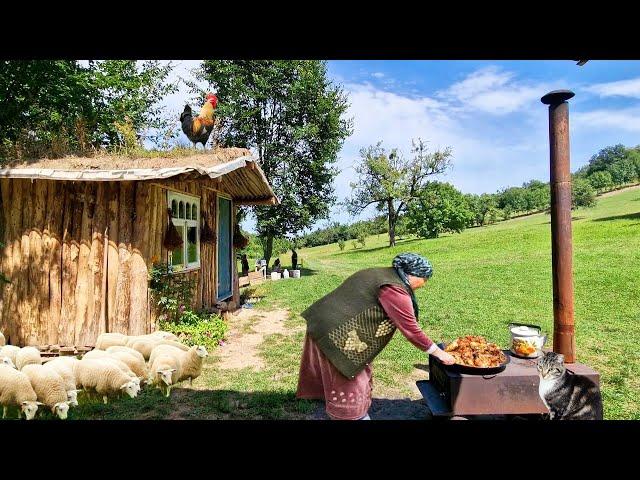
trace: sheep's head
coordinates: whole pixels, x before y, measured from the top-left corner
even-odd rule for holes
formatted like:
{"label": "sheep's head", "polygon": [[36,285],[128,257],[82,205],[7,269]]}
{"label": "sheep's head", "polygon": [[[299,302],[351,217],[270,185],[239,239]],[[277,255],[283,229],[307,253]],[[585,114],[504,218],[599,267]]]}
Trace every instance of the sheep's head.
{"label": "sheep's head", "polygon": [[32,420],[35,416],[38,409],[38,406],[43,405],[41,402],[35,401],[23,401],[21,404],[21,412],[24,413],[26,420]]}
{"label": "sheep's head", "polygon": [[70,401],[66,401],[62,402],[59,402],[55,404],[52,408],[52,410],[53,414],[58,416],[61,419],[66,419],[68,414],[69,406]]}
{"label": "sheep's head", "polygon": [[69,403],[70,406],[74,406],[74,407],[78,406],[77,395],[79,391],[80,390],[70,390],[68,391],[67,392],[67,396]]}
{"label": "sheep's head", "polygon": [[159,370],[157,370],[158,381],[163,383],[167,385],[171,385],[172,383],[172,378],[173,374],[176,370],[175,368]]}
{"label": "sheep's head", "polygon": [[132,398],[136,397],[139,390],[140,389],[139,384],[137,384],[133,381],[128,381],[120,387],[120,390],[127,394]]}
{"label": "sheep's head", "polygon": [[196,353],[200,358],[204,358],[208,356],[208,353],[205,347],[201,345],[200,345],[196,347]]}
{"label": "sheep's head", "polygon": [[13,362],[10,357],[4,356],[2,357],[1,358],[1,363],[8,366],[12,368],[16,368]]}

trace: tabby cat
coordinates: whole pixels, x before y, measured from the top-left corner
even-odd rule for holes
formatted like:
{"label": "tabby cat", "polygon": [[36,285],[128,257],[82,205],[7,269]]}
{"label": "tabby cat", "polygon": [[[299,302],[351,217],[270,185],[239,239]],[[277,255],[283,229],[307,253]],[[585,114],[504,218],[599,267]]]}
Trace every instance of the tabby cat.
{"label": "tabby cat", "polygon": [[568,372],[564,364],[564,356],[553,352],[547,352],[537,361],[537,367],[540,378],[539,395],[549,411],[550,420],[603,420],[602,398],[598,386],[588,378]]}

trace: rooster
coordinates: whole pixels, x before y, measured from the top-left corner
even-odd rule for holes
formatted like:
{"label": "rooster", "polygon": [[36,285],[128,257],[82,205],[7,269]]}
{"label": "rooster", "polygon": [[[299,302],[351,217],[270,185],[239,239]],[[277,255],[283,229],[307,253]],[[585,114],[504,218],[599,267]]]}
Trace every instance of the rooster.
{"label": "rooster", "polygon": [[193,117],[191,106],[186,105],[183,112],[180,117],[183,131],[196,148],[198,143],[202,143],[204,149],[214,127],[215,119],[215,111],[217,104],[217,97],[213,94],[209,93],[206,97],[206,103],[201,107],[200,113],[197,117]]}

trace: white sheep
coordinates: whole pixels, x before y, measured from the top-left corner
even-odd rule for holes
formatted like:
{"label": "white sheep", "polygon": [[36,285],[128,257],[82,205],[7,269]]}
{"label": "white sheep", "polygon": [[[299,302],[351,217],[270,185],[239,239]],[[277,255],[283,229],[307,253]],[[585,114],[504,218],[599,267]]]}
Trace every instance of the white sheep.
{"label": "white sheep", "polygon": [[16,368],[13,362],[10,357],[6,356],[2,356],[1,358],[0,356],[0,363],[1,363],[12,368]]}
{"label": "white sheep", "polygon": [[0,403],[3,407],[3,413],[2,418],[6,418],[8,407],[16,405],[19,409],[18,419],[23,412],[26,419],[30,420],[34,418],[38,408],[42,403],[37,400],[37,395],[34,390],[29,379],[26,374],[15,369],[0,364]]}
{"label": "white sheep", "polygon": [[96,341],[95,348],[103,350],[111,346],[124,346],[128,340],[128,336],[120,333],[109,332],[107,333],[103,333],[99,335]]}
{"label": "white sheep", "polygon": [[51,360],[44,364],[43,366],[47,368],[52,369],[58,373],[63,378],[68,399],[71,406],[78,406],[77,396],[78,392],[74,371],[74,363],[80,361],[74,357],[59,357]]}
{"label": "white sheep", "polygon": [[142,339],[135,339],[126,345],[142,354],[145,360],[148,360],[154,348],[162,342],[162,339],[158,338],[146,338]]}
{"label": "white sheep", "polygon": [[22,370],[24,366],[33,364],[40,365],[42,364],[42,360],[40,352],[37,348],[29,346],[30,347],[24,347],[19,350],[16,355],[15,365],[18,370]]}
{"label": "white sheep", "polygon": [[102,396],[105,404],[107,403],[108,396],[123,393],[125,393],[132,398],[136,397],[139,390],[139,385],[134,382],[131,378],[116,366],[100,359],[84,359],[76,364],[75,373],[77,385],[87,390],[91,390]]}
{"label": "white sheep", "polygon": [[[145,381],[148,376],[148,368],[146,362],[142,356],[139,357],[128,352],[122,351],[112,351],[108,353],[114,358],[120,361],[126,365],[136,376],[140,381]],[[139,352],[134,352],[139,355]]]}
{"label": "white sheep", "polygon": [[154,350],[154,356],[167,353],[176,357],[180,362],[180,373],[178,381],[189,379],[190,385],[192,385],[192,380],[196,378],[201,374],[203,359],[209,355],[204,346],[193,346],[186,352],[171,345],[159,345]]}
{"label": "white sheep", "polygon": [[1,331],[0,333],[0,346],[4,346],[6,344],[6,340],[3,334],[2,333]]}
{"label": "white sheep", "polygon": [[55,370],[44,365],[34,364],[28,364],[23,367],[22,371],[29,379],[39,401],[51,408],[52,413],[62,419],[66,419],[68,412],[70,403],[68,397],[64,379]]}
{"label": "white sheep", "polygon": [[88,360],[98,360],[107,362],[114,365],[119,368],[122,372],[126,374],[139,385],[140,384],[140,380],[136,373],[132,371],[126,363],[119,359],[114,356],[116,354],[112,354],[103,350],[94,349],[83,356],[83,361]]}
{"label": "white sheep", "polygon": [[160,389],[162,393],[169,397],[171,388],[171,386],[178,382],[181,368],[180,361],[178,357],[169,353],[160,353],[154,357],[154,360],[151,364],[149,370],[150,374],[149,383],[157,385]]}
{"label": "white sheep", "polygon": [[133,349],[129,347],[123,346],[111,346],[105,349],[108,352],[123,352],[128,353],[134,356],[140,360],[144,362],[145,360],[142,354],[136,350]]}
{"label": "white sheep", "polygon": [[148,335],[153,336],[158,336],[166,340],[172,340],[178,342],[179,342],[179,338],[174,334],[170,332],[159,330]]}
{"label": "white sheep", "polygon": [[15,366],[17,353],[20,351],[20,347],[19,347],[12,345],[6,345],[1,347],[0,348],[0,356],[4,356],[9,357]]}

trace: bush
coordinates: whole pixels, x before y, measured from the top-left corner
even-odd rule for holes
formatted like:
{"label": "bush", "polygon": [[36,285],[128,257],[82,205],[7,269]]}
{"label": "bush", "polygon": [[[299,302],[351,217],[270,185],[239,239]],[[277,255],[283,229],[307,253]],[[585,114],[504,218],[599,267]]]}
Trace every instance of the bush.
{"label": "bush", "polygon": [[338,245],[341,252],[342,251],[345,249],[345,241],[341,239],[338,241]]}
{"label": "bush", "polygon": [[612,177],[609,171],[597,171],[588,176],[587,179],[589,181],[593,188],[599,191],[606,190],[614,185]]}
{"label": "bush", "polygon": [[469,210],[467,201],[463,195],[450,184],[446,183],[431,182],[419,193],[418,200],[410,205],[406,214],[407,218],[409,231],[423,238],[435,238],[445,232],[462,232],[473,217],[473,213]]}
{"label": "bush", "polygon": [[165,321],[160,321],[160,328],[176,335],[182,343],[190,346],[199,345],[203,345],[209,350],[214,349],[224,337],[228,329],[228,325],[220,316],[212,314],[199,314],[189,311],[182,316],[180,323],[176,323]]}
{"label": "bush", "polygon": [[583,207],[593,207],[596,203],[595,192],[591,184],[586,180],[582,178],[574,178],[572,184],[572,208]]}

